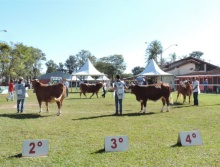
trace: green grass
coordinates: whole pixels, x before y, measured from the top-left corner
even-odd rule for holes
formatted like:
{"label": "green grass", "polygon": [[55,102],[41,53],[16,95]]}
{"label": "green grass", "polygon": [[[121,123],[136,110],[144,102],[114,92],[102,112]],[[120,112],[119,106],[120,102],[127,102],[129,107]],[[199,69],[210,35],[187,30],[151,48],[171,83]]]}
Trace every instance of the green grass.
{"label": "green grass", "polygon": [[[115,111],[114,100],[111,92],[107,93],[107,98],[101,98],[101,91],[98,100],[95,95],[90,99],[86,99],[83,95],[81,100],[78,93],[70,93],[68,98],[64,99],[61,116],[56,116],[57,110],[57,104],[49,104],[50,113],[46,113],[46,108],[44,103],[42,115],[38,115],[39,109],[35,94],[29,89],[29,96],[26,100],[25,107],[25,113],[21,114],[16,114],[16,101],[5,101],[6,95],[0,95],[0,166],[42,166],[48,167],[61,166],[101,166],[99,167],[108,166],[175,166],[220,166],[220,133],[218,132],[220,125],[220,114],[219,110],[220,106],[220,96],[215,94],[199,94],[199,107],[194,107],[188,104],[171,106],[171,111],[162,113],[160,112],[162,105],[162,101],[153,102],[149,100],[147,110],[149,113],[144,115],[140,113],[140,104],[135,99],[134,94],[126,93],[123,103],[123,116],[113,116]],[[32,140],[35,139],[49,139],[49,153],[48,157],[21,158],[23,140]],[[104,152],[104,138],[107,136],[117,136],[126,134],[129,138],[129,150],[125,152]],[[201,130],[203,145],[186,147],[174,146],[177,142],[178,133],[182,131],[191,131],[195,129]],[[174,102],[176,99],[176,94],[174,91],[173,96]],[[181,97],[178,102],[182,102]]]}

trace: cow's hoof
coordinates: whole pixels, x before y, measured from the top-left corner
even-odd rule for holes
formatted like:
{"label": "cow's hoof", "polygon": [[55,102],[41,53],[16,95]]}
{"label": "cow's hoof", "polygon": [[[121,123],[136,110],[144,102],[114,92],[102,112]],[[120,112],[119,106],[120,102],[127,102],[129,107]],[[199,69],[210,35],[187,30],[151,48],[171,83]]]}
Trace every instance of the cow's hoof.
{"label": "cow's hoof", "polygon": [[168,112],[169,112],[169,110],[165,111]]}

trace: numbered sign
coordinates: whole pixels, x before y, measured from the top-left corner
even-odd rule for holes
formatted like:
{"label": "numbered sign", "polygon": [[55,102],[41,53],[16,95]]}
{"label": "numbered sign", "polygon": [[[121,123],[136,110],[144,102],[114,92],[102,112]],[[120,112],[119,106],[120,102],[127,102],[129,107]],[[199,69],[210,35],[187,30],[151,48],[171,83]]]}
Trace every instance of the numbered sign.
{"label": "numbered sign", "polygon": [[105,151],[110,152],[116,152],[125,151],[129,149],[129,147],[128,136],[108,136],[106,137],[105,138]]}
{"label": "numbered sign", "polygon": [[183,146],[189,146],[198,145],[202,145],[202,142],[201,135],[200,131],[182,131],[184,132],[180,132],[178,136],[178,140],[177,143],[182,145]]}
{"label": "numbered sign", "polygon": [[46,156],[48,155],[49,147],[49,141],[47,140],[25,140],[24,142],[23,140],[22,152],[22,156],[26,157],[41,156]]}

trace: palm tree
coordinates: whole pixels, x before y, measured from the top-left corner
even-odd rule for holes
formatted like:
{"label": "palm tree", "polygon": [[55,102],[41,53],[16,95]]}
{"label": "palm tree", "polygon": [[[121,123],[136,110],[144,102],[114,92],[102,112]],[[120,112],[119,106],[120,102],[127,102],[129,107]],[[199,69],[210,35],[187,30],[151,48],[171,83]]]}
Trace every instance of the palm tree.
{"label": "palm tree", "polygon": [[176,53],[174,51],[174,53],[169,55],[169,56],[171,60],[171,62],[172,62],[176,61],[177,57]]}
{"label": "palm tree", "polygon": [[146,50],[146,64],[149,60],[154,59],[157,64],[158,64],[157,56],[162,53],[163,48],[160,41],[155,40],[151,42],[148,46]]}

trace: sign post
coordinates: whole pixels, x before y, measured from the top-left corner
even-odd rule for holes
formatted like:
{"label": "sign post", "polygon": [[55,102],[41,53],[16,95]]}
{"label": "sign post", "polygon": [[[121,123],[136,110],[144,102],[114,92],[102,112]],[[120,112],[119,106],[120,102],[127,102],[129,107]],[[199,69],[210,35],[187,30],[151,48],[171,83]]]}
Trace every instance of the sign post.
{"label": "sign post", "polygon": [[183,146],[189,146],[198,145],[202,145],[202,142],[201,135],[200,131],[196,131],[198,130],[194,131],[184,131],[179,133],[178,136],[177,144],[181,144]]}
{"label": "sign post", "polygon": [[116,152],[127,151],[129,148],[128,136],[109,136],[105,137],[105,151],[108,152]]}
{"label": "sign post", "polygon": [[22,152],[22,157],[31,157],[42,156],[46,156],[48,155],[49,147],[49,141],[47,140],[25,140],[23,141]]}

